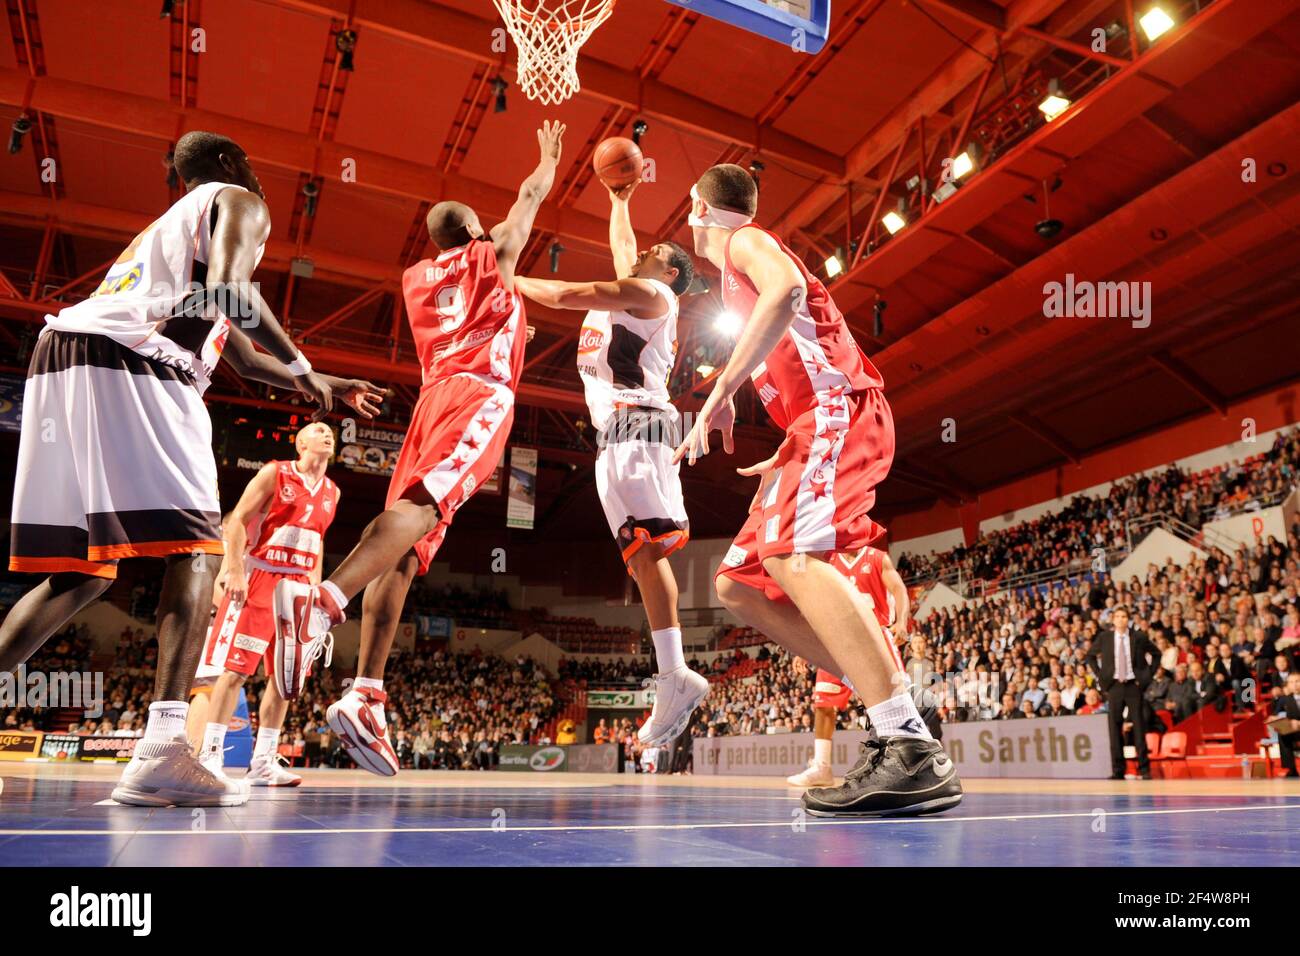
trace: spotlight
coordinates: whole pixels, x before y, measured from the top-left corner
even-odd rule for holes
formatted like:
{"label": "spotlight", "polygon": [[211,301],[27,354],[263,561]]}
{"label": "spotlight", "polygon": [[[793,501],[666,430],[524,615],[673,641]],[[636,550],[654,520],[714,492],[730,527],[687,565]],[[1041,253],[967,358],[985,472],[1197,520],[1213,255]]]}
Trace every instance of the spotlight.
{"label": "spotlight", "polygon": [[315,180],[309,180],[302,186],[302,193],[305,198],[304,209],[305,215],[310,218],[314,217],[316,210],[318,198],[320,190]]}
{"label": "spotlight", "polygon": [[169,149],[164,159],[163,163],[167,170],[166,182],[170,190],[178,189],[180,184],[179,177],[174,165],[174,150]]}
{"label": "spotlight", "polygon": [[728,311],[724,311],[717,316],[714,324],[715,328],[719,333],[728,338],[735,338],[739,333],[743,324],[740,318],[736,313]]}
{"label": "spotlight", "polygon": [[951,176],[953,180],[961,179],[973,172],[975,167],[974,145],[973,144],[953,159],[951,166]]}
{"label": "spotlight", "polygon": [[877,339],[883,338],[883,314],[887,306],[887,302],[879,299],[874,304],[873,309],[872,336]]}
{"label": "spotlight", "polygon": [[1045,239],[1051,239],[1056,237],[1064,229],[1064,224],[1061,220],[1048,218],[1040,221],[1036,223],[1034,228],[1036,233],[1041,237]]}
{"label": "spotlight", "polygon": [[881,222],[891,235],[895,235],[907,225],[907,221],[900,212],[891,210],[883,216]]}
{"label": "spotlight", "polygon": [[550,270],[552,274],[558,273],[561,254],[567,250],[563,247],[559,241],[554,241],[549,248],[550,260]]}
{"label": "spotlight", "polygon": [[633,142],[639,146],[642,138],[648,130],[648,123],[642,119],[638,119],[633,125]]}
{"label": "spotlight", "polygon": [[353,53],[356,44],[357,36],[356,30],[344,29],[339,32],[335,39],[335,47],[341,55],[339,68],[349,72],[354,70]]}
{"label": "spotlight", "polygon": [[706,364],[697,365],[697,371],[702,377],[706,377],[710,375],[714,372],[715,368],[714,366]]}
{"label": "spotlight", "polygon": [[26,114],[21,114],[12,125],[8,148],[9,154],[15,154],[21,151],[24,138],[30,130],[32,125],[31,120]]}
{"label": "spotlight", "polygon": [[833,279],[838,276],[843,272],[843,264],[840,255],[840,251],[837,249],[835,254],[832,255],[825,260],[825,270],[828,278]]}
{"label": "spotlight", "polygon": [[507,109],[506,91],[508,87],[508,83],[498,75],[492,82],[492,86],[495,97],[494,113],[504,113]]}
{"label": "spotlight", "polygon": [[1062,94],[1059,79],[1052,79],[1049,83],[1047,94],[1037,107],[1044,115],[1048,122],[1052,121],[1068,109],[1071,104],[1071,100]]}
{"label": "spotlight", "polygon": [[1175,25],[1174,20],[1159,6],[1154,6],[1146,13],[1141,16],[1138,21],[1149,41],[1153,42]]}

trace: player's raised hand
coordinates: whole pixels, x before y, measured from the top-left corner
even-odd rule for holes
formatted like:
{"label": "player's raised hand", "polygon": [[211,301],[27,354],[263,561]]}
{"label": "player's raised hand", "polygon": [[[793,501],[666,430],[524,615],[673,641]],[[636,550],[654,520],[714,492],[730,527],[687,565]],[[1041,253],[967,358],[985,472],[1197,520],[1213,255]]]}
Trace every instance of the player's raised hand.
{"label": "player's raised hand", "polygon": [[694,465],[697,459],[709,453],[709,433],[714,429],[721,430],[724,450],[728,455],[734,451],[733,432],[735,416],[734,404],[730,396],[726,396],[716,387],[710,394],[704,405],[697,414],[693,425],[685,440],[677,449],[672,462],[677,465],[685,456],[689,465]]}
{"label": "player's raised hand", "polygon": [[751,513],[761,506],[763,498],[767,492],[776,473],[776,465],[779,453],[774,453],[770,458],[751,466],[738,468],[736,474],[746,477],[760,476],[760,484],[750,504],[748,511]]}
{"label": "player's raised hand", "polygon": [[559,121],[546,120],[538,131],[538,142],[543,160],[548,159],[558,163],[562,152],[562,138],[567,126]]}
{"label": "player's raised hand", "polygon": [[389,393],[388,389],[381,388],[365,380],[347,379],[327,375],[323,377],[330,386],[333,394],[356,411],[364,419],[373,419],[379,414],[384,399]]}
{"label": "player's raised hand", "polygon": [[607,187],[611,198],[611,202],[628,202],[632,194],[639,185],[641,181],[639,177],[626,185],[618,188]]}

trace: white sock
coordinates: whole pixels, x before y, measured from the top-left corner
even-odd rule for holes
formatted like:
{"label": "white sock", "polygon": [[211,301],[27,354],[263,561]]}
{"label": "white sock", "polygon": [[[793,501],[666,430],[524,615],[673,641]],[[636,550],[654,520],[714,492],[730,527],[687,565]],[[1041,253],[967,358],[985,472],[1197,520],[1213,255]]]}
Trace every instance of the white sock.
{"label": "white sock", "polygon": [[685,665],[680,627],[670,627],[652,631],[652,639],[655,649],[659,673],[668,674]]}
{"label": "white sock", "polygon": [[274,757],[281,737],[281,728],[260,727],[257,733],[253,755],[254,759],[261,757]]}
{"label": "white sock", "polygon": [[143,742],[162,744],[172,742],[178,738],[184,741],[186,733],[185,726],[189,703],[182,701],[157,701],[150,704]]}
{"label": "white sock", "polygon": [[832,758],[832,741],[818,738],[814,743],[814,759],[819,764],[830,765]]}
{"label": "white sock", "polygon": [[384,680],[380,679],[358,677],[354,680],[353,687],[354,690],[360,690],[364,688],[368,688],[372,690],[382,691]]}
{"label": "white sock", "polygon": [[224,741],[227,731],[227,724],[209,722],[205,726],[201,755],[205,756],[212,753],[224,753]]}
{"label": "white sock", "polygon": [[932,739],[930,732],[921,718],[911,694],[905,692],[893,696],[873,706],[867,708],[867,713],[878,736],[882,738],[892,736],[907,736],[925,739]]}

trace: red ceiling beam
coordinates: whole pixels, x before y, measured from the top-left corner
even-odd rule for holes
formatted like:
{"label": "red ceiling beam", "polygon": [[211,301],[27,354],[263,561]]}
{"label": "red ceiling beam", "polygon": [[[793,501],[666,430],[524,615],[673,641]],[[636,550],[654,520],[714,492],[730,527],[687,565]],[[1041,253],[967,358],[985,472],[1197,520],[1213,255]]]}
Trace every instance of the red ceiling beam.
{"label": "red ceiling beam", "polygon": [[[33,79],[17,69],[0,68],[0,103],[19,106],[25,102],[31,85],[31,105],[45,114],[170,142],[174,141],[177,128],[217,129],[241,144],[257,166],[267,165],[297,173],[314,169],[339,170],[345,157],[356,160],[357,182],[347,184],[347,188],[373,191],[417,201],[453,198],[469,204],[486,217],[504,217],[517,197],[516,192],[455,173],[445,173],[432,166],[401,160],[379,152],[328,141],[320,142],[314,135],[289,131],[201,109],[184,109],[154,99],[46,76]],[[608,249],[608,225],[606,219],[545,202],[536,219],[537,230],[561,234],[565,239],[589,248]]]}
{"label": "red ceiling beam", "polygon": [[[580,60],[581,90],[575,95],[618,105],[721,143],[735,143],[763,151],[816,174],[843,177],[843,161],[831,152],[779,130],[759,124],[752,117],[733,112],[712,101],[655,80],[647,80],[619,66],[584,57]],[[376,0],[367,4],[354,21],[358,30],[380,33],[462,59],[497,64],[501,56],[491,50],[493,32],[501,27],[500,19],[481,17],[427,0]],[[346,10],[349,0],[265,0],[275,5],[324,17],[336,17]]]}
{"label": "red ceiling beam", "polygon": [[923,5],[939,8],[955,15],[969,24],[981,28],[989,29],[1002,33],[1007,29],[1006,10],[989,0],[921,0]]}
{"label": "red ceiling beam", "polygon": [[1167,97],[1173,84],[1199,75],[1295,9],[1295,0],[1251,0],[1250,16],[1230,16],[1235,0],[1220,0],[1144,53],[1139,60],[1122,69],[1056,121],[1043,126],[1006,153],[993,166],[968,180],[955,196],[933,208],[874,253],[846,271],[832,286],[836,301],[846,314],[872,297],[876,289],[886,287],[937,254],[965,230],[989,217],[1023,191],[1025,181],[1041,181],[1063,168],[1071,157],[1079,155]]}
{"label": "red ceiling beam", "polygon": [[1228,400],[1200,375],[1165,350],[1149,356],[1149,360],[1184,386],[1223,418],[1227,417]]}

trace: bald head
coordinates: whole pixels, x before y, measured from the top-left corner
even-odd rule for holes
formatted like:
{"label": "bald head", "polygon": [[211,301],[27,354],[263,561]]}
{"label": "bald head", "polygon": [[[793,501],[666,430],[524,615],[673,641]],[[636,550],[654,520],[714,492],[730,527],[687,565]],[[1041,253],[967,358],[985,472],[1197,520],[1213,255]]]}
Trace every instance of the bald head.
{"label": "bald head", "polygon": [[431,208],[425,220],[430,238],[440,250],[455,248],[466,244],[473,239],[481,237],[484,232],[475,212],[465,204],[453,201],[438,202]]}

